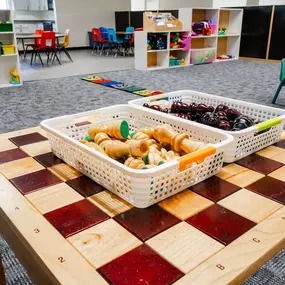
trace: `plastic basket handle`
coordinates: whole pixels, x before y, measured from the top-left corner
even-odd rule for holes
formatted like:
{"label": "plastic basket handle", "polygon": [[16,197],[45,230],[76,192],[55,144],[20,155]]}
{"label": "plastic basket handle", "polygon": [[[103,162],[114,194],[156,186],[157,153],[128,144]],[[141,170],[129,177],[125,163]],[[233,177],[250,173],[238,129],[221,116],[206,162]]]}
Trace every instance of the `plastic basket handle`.
{"label": "plastic basket handle", "polygon": [[179,170],[182,171],[188,168],[189,164],[193,163],[194,162],[199,163],[202,161],[207,157],[216,153],[216,148],[211,146],[208,147],[186,155],[178,159],[179,165]]}
{"label": "plastic basket handle", "polygon": [[149,101],[152,102],[153,102],[161,100],[168,100],[169,97],[167,96],[163,96],[163,97],[151,99],[150,97]]}
{"label": "plastic basket handle", "polygon": [[268,120],[264,122],[257,124],[256,126],[259,132],[262,131],[266,130],[272,127],[281,123],[283,121],[279,118],[275,118]]}

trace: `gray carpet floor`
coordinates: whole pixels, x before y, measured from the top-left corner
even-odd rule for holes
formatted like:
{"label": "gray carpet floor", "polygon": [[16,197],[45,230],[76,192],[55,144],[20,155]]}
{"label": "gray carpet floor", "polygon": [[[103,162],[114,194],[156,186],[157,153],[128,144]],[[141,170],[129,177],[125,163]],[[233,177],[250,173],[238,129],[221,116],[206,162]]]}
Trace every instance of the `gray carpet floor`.
{"label": "gray carpet floor", "polygon": [[[244,61],[234,61],[175,69],[164,70],[149,72],[144,72],[133,70],[127,70],[103,73],[100,75],[103,77],[154,90],[170,91],[190,89],[270,106],[272,98],[279,82],[279,64]],[[23,87],[0,89],[0,133],[36,126],[41,120],[57,116],[85,111],[116,104],[121,104],[140,97],[132,94],[86,82],[77,76],[46,80],[25,82]],[[278,285],[285,284],[285,249],[273,258],[243,284],[247,285]],[[0,234],[0,253],[3,259],[9,285],[25,285],[32,284],[24,270],[5,241]],[[279,97],[277,107],[285,109],[285,87]]]}

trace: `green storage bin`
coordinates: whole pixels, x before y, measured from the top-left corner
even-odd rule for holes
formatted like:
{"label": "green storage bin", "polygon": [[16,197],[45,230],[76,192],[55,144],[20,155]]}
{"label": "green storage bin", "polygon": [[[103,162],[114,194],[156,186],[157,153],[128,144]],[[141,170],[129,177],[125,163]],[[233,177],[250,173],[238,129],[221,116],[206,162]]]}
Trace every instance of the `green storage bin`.
{"label": "green storage bin", "polygon": [[12,23],[7,23],[3,24],[0,24],[0,32],[12,32],[13,30]]}

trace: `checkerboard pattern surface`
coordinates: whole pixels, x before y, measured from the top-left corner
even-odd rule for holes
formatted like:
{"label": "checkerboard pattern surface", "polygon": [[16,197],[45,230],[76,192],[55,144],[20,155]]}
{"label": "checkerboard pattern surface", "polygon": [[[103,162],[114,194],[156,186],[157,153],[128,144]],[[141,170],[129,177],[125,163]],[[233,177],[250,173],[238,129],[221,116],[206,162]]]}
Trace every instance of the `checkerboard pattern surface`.
{"label": "checkerboard pattern surface", "polygon": [[[139,284],[223,284],[232,280],[230,267],[232,263],[243,264],[242,270],[258,260],[255,250],[263,256],[262,250],[271,249],[274,245],[266,233],[267,228],[272,231],[272,236],[277,239],[280,229],[285,227],[285,218],[278,218],[285,215],[284,206],[285,200],[285,140],[234,163],[225,165],[219,174],[146,209],[138,209],[105,189],[80,173],[53,155],[43,131],[17,135],[13,134],[0,138],[0,174],[12,184],[27,201],[33,205],[46,221],[69,243],[101,277],[103,284]],[[265,241],[266,246],[259,246]],[[250,248],[247,256],[246,247]],[[219,274],[225,278],[220,280]],[[243,250],[245,255],[239,255]]]}

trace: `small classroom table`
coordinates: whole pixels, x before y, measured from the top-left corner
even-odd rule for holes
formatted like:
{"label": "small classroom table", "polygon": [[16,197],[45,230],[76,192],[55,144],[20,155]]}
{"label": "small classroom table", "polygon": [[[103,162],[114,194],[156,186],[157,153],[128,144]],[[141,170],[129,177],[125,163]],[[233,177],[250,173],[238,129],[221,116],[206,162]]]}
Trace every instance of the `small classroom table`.
{"label": "small classroom table", "polygon": [[[41,35],[32,33],[17,33],[16,36],[17,41],[20,41],[22,45],[23,51],[24,53],[25,49],[25,45],[24,41],[28,39],[37,39],[41,38]],[[65,35],[61,33],[56,33],[57,46],[58,44],[59,46],[59,38],[61,38],[65,37]]]}
{"label": "small classroom table", "polygon": [[[105,189],[77,171],[52,154],[45,132],[40,127],[37,127],[0,135],[0,232],[5,238],[36,284],[100,285],[115,284],[163,284],[187,285],[191,284],[210,285],[239,284],[282,249],[285,244],[285,198],[284,194],[285,184],[285,133],[281,134],[283,140],[235,163],[224,165],[220,173],[151,207],[144,209],[136,208]],[[79,126],[87,122],[78,122]]]}

